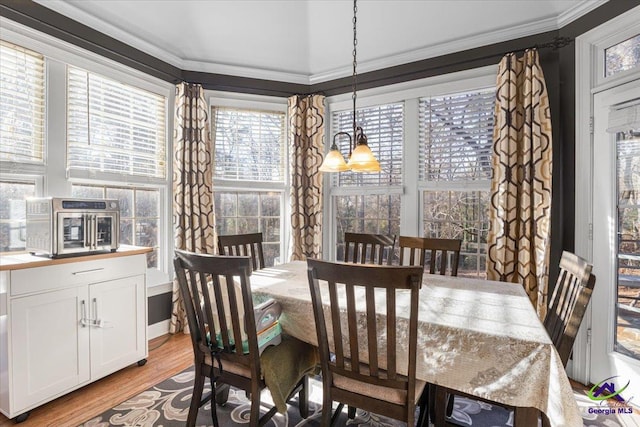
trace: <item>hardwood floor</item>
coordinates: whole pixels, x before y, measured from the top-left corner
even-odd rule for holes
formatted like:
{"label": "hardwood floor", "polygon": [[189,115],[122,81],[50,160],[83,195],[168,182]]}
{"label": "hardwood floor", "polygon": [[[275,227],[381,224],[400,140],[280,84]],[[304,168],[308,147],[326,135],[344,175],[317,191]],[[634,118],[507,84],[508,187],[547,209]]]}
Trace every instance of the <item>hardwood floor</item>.
{"label": "hardwood floor", "polygon": [[25,422],[18,424],[0,414],[0,427],[14,426],[27,427],[74,427],[151,387],[159,382],[180,372],[193,364],[193,352],[189,335],[179,334],[165,336],[154,339],[149,342],[149,356],[145,365],[140,367],[135,364],[127,367],[96,382],[70,393],[33,410]]}

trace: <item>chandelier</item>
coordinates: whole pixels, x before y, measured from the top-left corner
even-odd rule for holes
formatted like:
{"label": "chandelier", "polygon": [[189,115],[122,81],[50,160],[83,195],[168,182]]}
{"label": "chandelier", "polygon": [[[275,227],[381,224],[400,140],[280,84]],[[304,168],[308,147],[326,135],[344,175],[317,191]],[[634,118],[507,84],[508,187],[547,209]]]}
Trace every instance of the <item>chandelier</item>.
{"label": "chandelier", "polygon": [[[357,0],[353,0],[353,53],[352,93],[353,109],[353,136],[347,132],[339,132],[334,135],[332,144],[319,170],[323,172],[340,172],[350,170],[356,172],[377,172],[381,171],[379,162],[374,156],[368,145],[366,136],[362,128],[356,124],[357,77],[356,66],[357,68],[357,33],[356,28]],[[349,140],[349,155],[348,162],[346,162],[336,143],[337,138],[347,136]]]}

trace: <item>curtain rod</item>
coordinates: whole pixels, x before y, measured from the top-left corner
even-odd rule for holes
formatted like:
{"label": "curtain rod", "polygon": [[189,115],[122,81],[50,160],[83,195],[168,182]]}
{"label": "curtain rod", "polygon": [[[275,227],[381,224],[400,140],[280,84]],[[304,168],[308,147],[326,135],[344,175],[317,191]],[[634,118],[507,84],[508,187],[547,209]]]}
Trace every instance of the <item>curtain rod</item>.
{"label": "curtain rod", "polygon": [[574,39],[570,37],[557,36],[552,40],[546,43],[540,44],[535,44],[532,46],[525,48],[518,49],[511,52],[507,52],[504,54],[512,53],[523,52],[530,49],[541,49],[550,48],[553,50],[557,50],[561,48],[565,47],[573,43]]}

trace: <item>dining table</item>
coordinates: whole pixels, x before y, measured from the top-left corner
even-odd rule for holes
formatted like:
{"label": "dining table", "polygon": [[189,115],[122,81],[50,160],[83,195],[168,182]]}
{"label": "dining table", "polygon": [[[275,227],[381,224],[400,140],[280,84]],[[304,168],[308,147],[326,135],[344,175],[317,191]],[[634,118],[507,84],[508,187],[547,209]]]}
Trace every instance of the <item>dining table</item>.
{"label": "dining table", "polygon": [[[419,308],[416,377],[421,380],[515,408],[515,426],[538,426],[537,418],[541,411],[546,415],[551,426],[575,427],[584,425],[561,359],[522,286],[516,284],[474,278],[446,276],[424,273],[420,291]],[[295,261],[252,272],[251,287],[255,301],[273,298],[281,304],[282,312],[279,321],[284,333],[317,347],[317,336],[308,280],[306,261]],[[399,358],[407,353],[407,343],[397,340]],[[397,313],[410,312],[402,309],[404,302],[399,295]]]}

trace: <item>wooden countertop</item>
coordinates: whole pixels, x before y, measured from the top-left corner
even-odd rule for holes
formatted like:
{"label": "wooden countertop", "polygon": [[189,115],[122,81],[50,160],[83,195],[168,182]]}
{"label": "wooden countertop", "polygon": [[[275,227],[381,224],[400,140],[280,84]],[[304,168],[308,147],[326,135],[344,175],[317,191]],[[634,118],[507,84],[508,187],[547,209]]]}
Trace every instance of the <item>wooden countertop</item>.
{"label": "wooden countertop", "polygon": [[0,271],[7,270],[14,270],[38,267],[78,262],[134,255],[147,253],[152,251],[152,248],[125,245],[121,245],[119,249],[115,252],[109,252],[65,257],[61,258],[50,258],[46,256],[32,255],[28,253],[10,252],[0,253]]}

